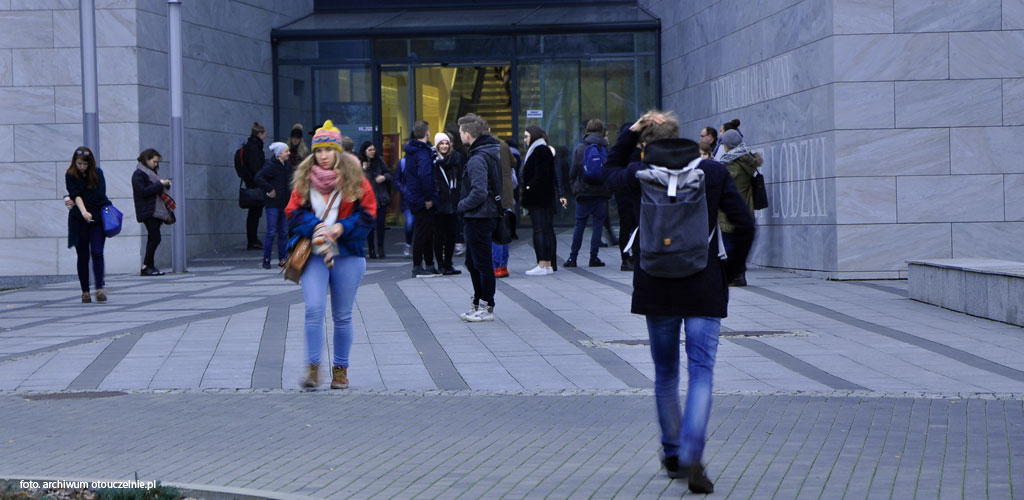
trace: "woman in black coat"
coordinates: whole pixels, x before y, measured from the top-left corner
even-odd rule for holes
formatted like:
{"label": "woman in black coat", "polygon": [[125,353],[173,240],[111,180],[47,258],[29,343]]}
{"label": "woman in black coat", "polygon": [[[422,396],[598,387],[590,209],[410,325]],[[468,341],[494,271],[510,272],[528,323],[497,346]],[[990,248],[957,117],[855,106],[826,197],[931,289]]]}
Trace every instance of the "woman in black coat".
{"label": "woman in black coat", "polygon": [[533,242],[538,265],[525,273],[530,276],[548,275],[553,273],[552,263],[555,258],[555,246],[554,219],[558,198],[558,185],[554,155],[545,140],[546,133],[538,126],[529,126],[524,133],[524,141],[528,148],[524,161],[521,206],[528,211],[533,231]]}
{"label": "woman in black coat", "polygon": [[161,241],[160,227],[165,223],[169,224],[173,222],[173,216],[160,196],[170,187],[171,181],[167,179],[161,179],[158,174],[161,155],[153,148],[144,151],[139,155],[137,168],[131,178],[136,219],[146,227],[147,233],[146,250],[140,276],[159,276],[165,274],[154,265],[155,252]]}
{"label": "woman in black coat", "polygon": [[98,168],[93,154],[88,147],[82,146],[75,150],[71,164],[64,175],[67,192],[74,206],[68,213],[68,248],[75,247],[77,255],[77,271],[82,292],[82,303],[92,302],[89,290],[89,264],[91,258],[96,292],[97,302],[105,302],[107,298],[104,289],[104,254],[105,234],[101,215],[103,207],[112,204],[106,195],[105,179],[102,171]]}
{"label": "woman in black coat", "polygon": [[[365,175],[373,187],[378,206],[375,228],[368,234],[367,241],[369,259],[386,258],[384,243],[387,212],[386,208],[390,200],[391,187],[393,176],[388,167],[376,153],[378,148],[370,141],[365,141],[360,147],[358,155]],[[376,238],[376,247],[373,245]]]}
{"label": "woman in black coat", "polygon": [[254,181],[265,193],[264,205],[267,216],[266,231],[263,247],[264,253],[262,267],[270,270],[274,239],[277,238],[278,256],[278,267],[284,267],[286,260],[286,248],[288,237],[287,220],[283,211],[289,202],[288,194],[291,190],[291,180],[295,170],[290,161],[291,150],[285,143],[275,142],[268,147],[272,154],[255,177]]}

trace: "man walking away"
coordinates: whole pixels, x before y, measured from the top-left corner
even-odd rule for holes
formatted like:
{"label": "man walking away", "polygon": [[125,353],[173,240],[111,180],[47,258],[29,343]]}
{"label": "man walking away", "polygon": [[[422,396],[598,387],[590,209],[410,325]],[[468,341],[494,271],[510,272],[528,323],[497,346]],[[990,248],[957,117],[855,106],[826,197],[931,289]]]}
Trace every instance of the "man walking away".
{"label": "man walking away", "polygon": [[595,118],[587,123],[584,140],[576,147],[569,173],[570,186],[576,199],[575,222],[569,258],[565,261],[565,268],[577,267],[577,256],[581,248],[583,235],[589,218],[594,218],[590,244],[589,267],[602,267],[606,265],[598,257],[603,227],[608,217],[608,201],[611,194],[601,180],[600,174],[608,152],[608,144],[605,127],[602,121]]}
{"label": "man walking away", "polygon": [[406,191],[409,207],[413,214],[414,225],[413,234],[413,277],[432,277],[442,275],[436,268],[433,261],[433,241],[436,207],[438,200],[438,193],[434,178],[433,159],[435,153],[427,141],[430,134],[428,122],[420,120],[413,125],[413,139],[405,146],[406,160],[405,171]]}
{"label": "man walking away", "polygon": [[[460,315],[461,320],[472,322],[493,321],[495,286],[496,281],[492,261],[492,235],[500,217],[500,195],[502,188],[499,143],[488,132],[489,128],[485,120],[474,114],[468,114],[458,120],[462,142],[469,146],[469,158],[463,171],[461,182],[461,200],[458,205],[458,211],[464,219],[466,250],[466,265],[472,281],[474,291],[471,310]],[[486,302],[486,306],[481,305],[481,301]]]}
{"label": "man walking away", "polygon": [[[670,180],[659,196],[675,197],[677,192],[698,197],[699,203],[655,204],[662,218],[648,220],[644,213],[653,206],[642,205],[637,239],[658,250],[683,241],[667,241],[666,233],[692,244],[697,243],[697,253],[687,255],[688,273],[678,273],[679,265],[664,266],[663,255],[641,245],[639,263],[634,272],[633,282],[632,313],[645,315],[655,369],[655,396],[663,450],[662,463],[670,479],[686,478],[690,492],[712,493],[715,487],[706,474],[701,460],[711,407],[713,371],[717,350],[721,319],[727,316],[728,293],[727,280],[743,272],[754,233],[753,218],[724,165],[712,160],[699,160],[698,145],[691,140],[679,138],[678,124],[671,115],[653,111],[646,114],[630,127],[623,130],[609,155],[602,174],[609,188],[652,194],[663,184],[645,180],[642,188],[639,176],[656,179],[670,171],[686,181],[679,190]],[[706,208],[706,221],[711,237],[705,255],[701,248],[706,237],[698,234],[696,240],[671,231],[677,227],[665,227],[667,218],[682,215],[676,211],[661,212],[664,207],[695,206],[696,210],[686,210],[685,215],[700,214],[685,220],[689,223],[705,223],[700,208]],[[734,224],[734,251],[721,261],[717,223],[719,209]],[[679,401],[680,327],[685,329],[688,381],[685,415]],[[629,162],[638,142],[643,148],[643,162]],[[693,170],[678,174],[694,160]],[[706,256],[706,263],[699,262],[701,256]]]}

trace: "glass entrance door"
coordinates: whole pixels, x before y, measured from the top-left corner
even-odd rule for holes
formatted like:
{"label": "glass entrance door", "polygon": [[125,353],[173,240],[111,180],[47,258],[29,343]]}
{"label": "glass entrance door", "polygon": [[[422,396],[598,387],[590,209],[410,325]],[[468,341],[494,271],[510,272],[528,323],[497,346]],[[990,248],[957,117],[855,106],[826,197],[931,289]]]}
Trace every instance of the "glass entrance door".
{"label": "glass entrance door", "polygon": [[372,140],[374,134],[372,76],[367,66],[350,66],[331,68],[313,68],[314,103],[313,116],[315,128],[321,126],[325,120],[330,119],[343,135],[353,138],[357,149],[363,141]]}

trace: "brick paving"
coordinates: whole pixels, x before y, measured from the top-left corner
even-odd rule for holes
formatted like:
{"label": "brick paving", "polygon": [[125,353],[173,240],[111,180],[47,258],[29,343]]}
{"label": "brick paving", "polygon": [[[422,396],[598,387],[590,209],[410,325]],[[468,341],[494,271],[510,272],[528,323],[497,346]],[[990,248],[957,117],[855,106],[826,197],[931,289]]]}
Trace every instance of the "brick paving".
{"label": "brick paving", "polygon": [[[549,277],[527,278],[521,273],[532,266],[532,248],[521,243],[513,247],[510,278],[499,281],[495,323],[466,325],[455,316],[468,307],[469,276],[411,280],[406,260],[371,261],[357,297],[350,391],[298,391],[298,379],[305,359],[300,288],[257,266],[259,258],[243,254],[196,260],[187,274],[150,278],[110,276],[110,303],[80,304],[75,282],[0,292],[0,478],[143,478],[313,498],[659,498],[685,495],[685,483],[667,481],[657,464],[658,438],[650,387],[653,374],[642,318],[628,313],[630,275],[619,272],[615,252],[601,252],[609,267],[564,269]],[[833,283],[771,270],[751,270],[747,289],[733,289],[716,368],[716,396],[706,457],[719,496],[729,498],[1012,498],[1024,485],[1024,329],[907,300],[904,282]],[[117,391],[115,397],[93,398],[77,391]],[[567,249],[569,233],[561,233],[560,248]],[[55,391],[73,399],[45,399]]]}

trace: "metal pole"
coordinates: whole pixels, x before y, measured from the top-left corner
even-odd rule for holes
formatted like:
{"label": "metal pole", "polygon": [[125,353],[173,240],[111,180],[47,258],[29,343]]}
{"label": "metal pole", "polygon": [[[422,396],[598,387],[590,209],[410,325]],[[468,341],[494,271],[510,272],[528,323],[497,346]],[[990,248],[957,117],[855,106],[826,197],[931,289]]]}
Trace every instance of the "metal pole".
{"label": "metal pole", "polygon": [[181,28],[181,0],[168,0],[169,44],[168,48],[169,58],[169,66],[170,114],[171,148],[172,196],[177,202],[176,224],[172,226],[173,271],[178,274],[186,271],[186,248],[187,202],[185,198],[184,150],[183,143],[183,102]]}
{"label": "metal pole", "polygon": [[83,106],[83,143],[90,148],[98,162],[100,156],[100,150],[98,108],[97,65],[96,47],[95,5],[95,0],[80,0],[81,63]]}

